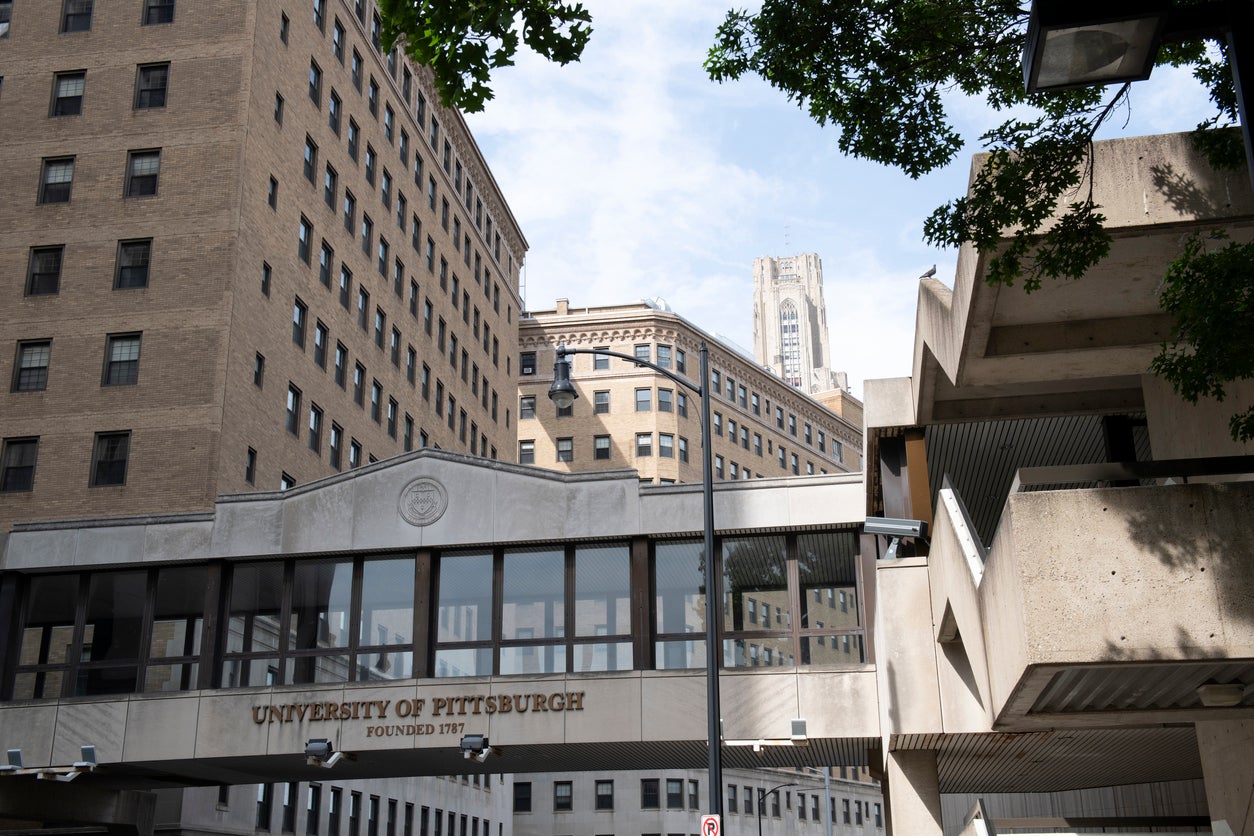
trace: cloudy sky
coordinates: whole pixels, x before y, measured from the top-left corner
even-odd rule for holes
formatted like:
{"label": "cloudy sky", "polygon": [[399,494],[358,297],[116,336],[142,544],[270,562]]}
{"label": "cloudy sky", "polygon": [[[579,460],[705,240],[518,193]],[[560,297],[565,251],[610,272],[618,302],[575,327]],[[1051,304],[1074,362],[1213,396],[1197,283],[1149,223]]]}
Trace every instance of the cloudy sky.
{"label": "cloudy sky", "polygon": [[[709,81],[701,65],[729,0],[592,0],[594,33],[581,63],[558,68],[528,54],[494,76],[497,97],[468,121],[530,244],[523,280],[527,308],[544,311],[564,296],[574,306],[616,304],[658,295],[696,325],[752,349],[752,264],[754,257],[816,251],[822,257],[834,369],[846,370],[858,396],[864,379],[909,375],[918,277],[935,263],[938,277],[951,284],[957,254],[925,245],[921,225],[932,209],[964,191],[973,144],[957,163],[914,182],[894,169],[844,157],[837,151],[835,130],[819,128],[779,93],[756,79],[721,85]],[[1151,81],[1134,86],[1129,125],[1118,119],[1117,132],[1150,133],[1191,129],[1205,113],[1205,96],[1186,74],[1158,69]],[[995,122],[980,101],[957,101],[953,110],[971,141]]]}

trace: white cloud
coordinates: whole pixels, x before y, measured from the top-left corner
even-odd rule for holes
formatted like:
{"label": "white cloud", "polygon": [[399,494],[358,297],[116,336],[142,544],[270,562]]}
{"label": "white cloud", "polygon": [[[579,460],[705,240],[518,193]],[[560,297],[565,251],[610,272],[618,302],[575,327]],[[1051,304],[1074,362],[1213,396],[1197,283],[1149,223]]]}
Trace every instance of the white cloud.
{"label": "white cloud", "polygon": [[[525,273],[527,303],[546,310],[561,296],[577,306],[621,303],[661,295],[684,317],[747,348],[752,346],[752,260],[758,256],[817,251],[823,259],[834,368],[846,370],[859,392],[863,378],[910,375],[918,276],[935,263],[939,278],[951,283],[956,255],[922,242],[922,222],[934,208],[966,190],[971,146],[949,167],[913,181],[894,169],[841,156],[835,129],[819,129],[807,115],[758,78],[720,85],[708,80],[701,65],[728,6],[725,0],[641,0],[631,3],[589,2],[595,30],[581,63],[556,68],[529,53],[519,55],[518,65],[495,73],[496,100],[468,120],[531,246]],[[1186,74],[1159,68],[1151,81],[1134,87],[1133,115],[1140,132],[1189,129],[1197,120],[1179,102],[1206,103]],[[953,98],[946,103],[971,137],[1003,119],[981,100]]]}

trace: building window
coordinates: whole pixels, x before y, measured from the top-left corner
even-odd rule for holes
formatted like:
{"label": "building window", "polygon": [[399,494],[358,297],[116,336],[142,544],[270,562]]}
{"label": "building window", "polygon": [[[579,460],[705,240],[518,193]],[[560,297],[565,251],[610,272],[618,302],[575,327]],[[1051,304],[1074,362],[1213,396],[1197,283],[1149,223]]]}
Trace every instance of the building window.
{"label": "building window", "polygon": [[309,409],[308,428],[308,448],[316,454],[320,454],[321,448],[321,432],[323,416],[323,411],[315,404],[311,404]]}
{"label": "building window", "polygon": [[535,460],[535,444],[534,440],[519,440],[519,464],[534,464]]}
{"label": "building window", "polygon": [[657,396],[659,412],[673,412],[673,394],[672,390],[666,389],[658,389]]}
{"label": "building window", "polygon": [[354,439],[350,441],[349,452],[349,465],[350,469],[358,467],[361,463],[362,451],[361,443]]}
{"label": "building window", "polygon": [[685,393],[679,392],[676,397],[676,412],[679,417],[688,418],[687,397]]}
{"label": "building window", "polygon": [[33,489],[33,479],[36,463],[38,440],[37,437],[4,439],[2,455],[0,453],[0,492],[29,491]]}
{"label": "building window", "polygon": [[346,385],[346,371],[348,351],[342,342],[337,342],[336,352],[335,350],[333,372],[334,382],[343,390]]}
{"label": "building window", "polygon": [[283,121],[284,107],[285,100],[283,96],[276,91],[274,103],[273,116],[276,123],[281,126]]}
{"label": "building window", "polygon": [[371,407],[370,412],[371,418],[376,424],[381,423],[381,410],[382,388],[381,384],[377,380],[373,380],[371,387]]}
{"label": "building window", "polygon": [[641,800],[640,805],[641,809],[657,809],[660,807],[659,798],[659,780],[655,778],[650,779],[641,779]]}
{"label": "building window", "polygon": [[649,412],[652,408],[652,390],[648,388],[637,388],[635,391],[635,412]]}
{"label": "building window", "polygon": [[51,340],[18,342],[17,356],[11,390],[15,392],[32,391],[42,391],[46,389],[50,359]]}
{"label": "building window", "polygon": [[94,442],[90,485],[94,487],[101,486],[117,486],[125,484],[129,447],[130,431],[120,432],[97,433]]}
{"label": "building window", "polygon": [[572,783],[569,781],[556,781],[554,784],[554,811],[568,811],[572,810]]}
{"label": "building window", "polygon": [[639,457],[647,457],[652,455],[652,433],[636,433],[636,455]]}
{"label": "building window", "polygon": [[278,180],[274,177],[270,175],[269,180],[267,199],[268,206],[273,210],[277,210],[278,195],[279,185]]}
{"label": "building window", "polygon": [[333,25],[332,40],[333,54],[342,66],[344,62],[344,49],[346,30],[337,17]]}
{"label": "building window", "polygon": [[271,827],[273,796],[273,784],[257,784],[257,800],[255,825],[257,830],[269,832]]}
{"label": "building window", "polygon": [[610,393],[608,390],[594,391],[594,414],[608,414],[610,411]]}
{"label": "building window", "polygon": [[110,335],[107,340],[106,358],[102,385],[135,385],[138,381],[138,368],[141,344],[141,334],[123,334],[121,335]]}
{"label": "building window", "polygon": [[610,436],[605,435],[594,437],[594,459],[601,460],[606,460],[610,459],[611,447],[611,441]]}
{"label": "building window", "polygon": [[63,0],[63,5],[61,23],[61,32],[66,33],[84,31],[90,31],[92,22],[93,0]]}
{"label": "building window", "polygon": [[318,147],[309,135],[306,135],[304,150],[303,173],[306,179],[311,183],[315,183]]}
{"label": "building window", "polygon": [[299,223],[298,232],[298,258],[308,265],[311,261],[311,244],[313,232],[313,227],[310,221],[302,215]]}
{"label": "building window", "polygon": [[85,71],[59,73],[54,76],[53,93],[50,116],[55,117],[77,115],[81,114],[83,97],[85,85]]}
{"label": "building window", "polygon": [[329,331],[326,325],[319,320],[315,325],[314,340],[314,354],[313,358],[316,365],[320,368],[325,370],[327,358],[327,352],[329,337]]}
{"label": "building window", "polygon": [[595,810],[614,810],[614,787],[613,780],[597,780],[595,783]]}
{"label": "building window", "polygon": [[157,195],[160,166],[160,150],[146,150],[144,151],[131,151],[128,155],[127,178],[125,193],[126,198]]}
{"label": "building window", "polygon": [[290,24],[290,20],[286,13],[281,13],[280,34],[280,40],[286,45],[289,39]]}
{"label": "building window", "polygon": [[[140,64],[137,69],[137,77],[134,109],[157,109],[166,107],[169,70],[169,63]],[[276,94],[276,121],[281,123],[282,97]]]}
{"label": "building window", "polygon": [[316,62],[311,60],[309,75],[309,86],[308,90],[310,99],[317,107],[321,108],[322,76],[322,72],[319,66]]}
{"label": "building window", "polygon": [[299,433],[299,421],[301,398],[301,391],[295,385],[289,384],[286,403],[286,418],[285,425],[287,432],[296,435]]}
{"label": "building window", "polygon": [[518,415],[519,419],[535,419],[536,396],[521,396],[519,404],[519,411]]}
{"label": "building window", "polygon": [[12,8],[12,0],[0,0],[0,39],[7,39],[9,32]]}
{"label": "building window", "polygon": [[145,4],[143,25],[171,24],[174,20],[175,0],[145,0]]}
{"label": "building window", "polygon": [[680,452],[678,457],[680,462],[687,463],[689,460],[688,439],[682,436],[678,438],[679,444],[678,451]]}
{"label": "building window", "polygon": [[[522,812],[531,812],[532,808],[531,801],[531,792],[532,786],[530,782],[525,782],[515,781],[513,787],[513,810],[515,813]],[[436,818],[437,823],[436,827],[438,832],[439,813]]]}
{"label": "building window", "polygon": [[729,813],[735,813],[739,812],[738,805],[738,800],[737,785],[728,785],[727,808]]}
{"label": "building window", "polygon": [[358,51],[354,48],[351,63],[351,77],[353,85],[359,94],[362,90],[363,62],[362,57]]}
{"label": "building window", "polygon": [[246,455],[246,460],[245,479],[248,484],[255,484],[257,460],[257,452],[254,448],[248,447]]}
{"label": "building window", "polygon": [[37,201],[41,204],[49,204],[69,202],[71,193],[74,165],[74,157],[43,159],[39,196]]}
{"label": "building window", "polygon": [[667,433],[659,433],[658,440],[658,457],[669,458],[674,458],[674,435]]}
{"label": "building window", "polygon": [[258,352],[255,356],[253,375],[253,383],[258,388],[262,388],[264,380],[265,366],[265,356]]}
{"label": "building window", "polygon": [[568,437],[566,438],[560,438],[556,439],[556,460],[559,462],[573,462],[573,439]]}
{"label": "building window", "polygon": [[305,347],[305,343],[307,320],[307,306],[297,297],[294,302],[292,320],[292,341],[303,350]]}
{"label": "building window", "polygon": [[520,355],[519,374],[526,376],[535,375],[537,367],[536,362],[536,352],[522,352]]}

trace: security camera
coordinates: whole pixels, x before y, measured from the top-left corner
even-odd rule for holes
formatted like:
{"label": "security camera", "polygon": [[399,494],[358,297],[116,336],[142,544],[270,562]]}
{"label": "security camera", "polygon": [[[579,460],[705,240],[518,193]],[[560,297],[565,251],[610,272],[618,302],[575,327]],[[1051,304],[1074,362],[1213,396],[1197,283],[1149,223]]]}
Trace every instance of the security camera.
{"label": "security camera", "polygon": [[925,521],[888,518],[867,518],[864,527],[864,531],[869,534],[883,535],[893,537],[917,537],[926,536],[927,526]]}
{"label": "security camera", "polygon": [[328,739],[312,739],[307,742],[305,750],[307,764],[313,766],[321,766],[325,768],[330,768],[336,765],[343,757],[343,753],[334,750],[333,744]]}
{"label": "security camera", "polygon": [[888,548],[884,556],[885,559],[895,559],[900,542],[903,537],[926,537],[927,525],[925,521],[888,518],[867,518],[864,527],[864,531],[869,534],[887,536],[891,538]]}
{"label": "security camera", "polygon": [[459,747],[465,759],[472,759],[480,763],[485,762],[491,753],[489,739],[483,735],[473,734],[462,736]]}

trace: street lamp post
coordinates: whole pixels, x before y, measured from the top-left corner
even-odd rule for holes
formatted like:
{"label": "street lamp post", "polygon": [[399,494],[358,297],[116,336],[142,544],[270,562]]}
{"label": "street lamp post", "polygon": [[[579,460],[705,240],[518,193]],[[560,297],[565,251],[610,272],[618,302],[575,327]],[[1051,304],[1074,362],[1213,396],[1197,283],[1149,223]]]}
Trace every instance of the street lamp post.
{"label": "street lamp post", "polygon": [[762,821],[763,809],[766,797],[777,792],[783,788],[797,785],[796,782],[788,782],[776,786],[768,790],[758,789],[758,807],[757,814],[758,836],[762,836]]}
{"label": "street lamp post", "polygon": [[825,814],[827,836],[832,836],[833,830],[833,819],[834,811],[832,807],[831,794],[831,766],[826,766],[821,770],[814,767],[805,766],[804,769],[822,775],[824,780],[825,798],[826,811]]}
{"label": "street lamp post", "polygon": [[566,358],[574,354],[589,354],[619,358],[651,369],[693,392],[701,399],[702,475],[703,495],[704,563],[707,692],[709,813],[722,816],[721,744],[719,684],[719,647],[716,620],[717,591],[714,552],[714,523],[712,481],[712,443],[708,348],[703,340],[699,347],[701,385],[696,385],[649,361],[604,349],[571,349],[562,344],[557,345],[554,369],[554,379],[549,392],[550,399],[562,409],[571,406],[578,395],[570,379],[570,365]]}

